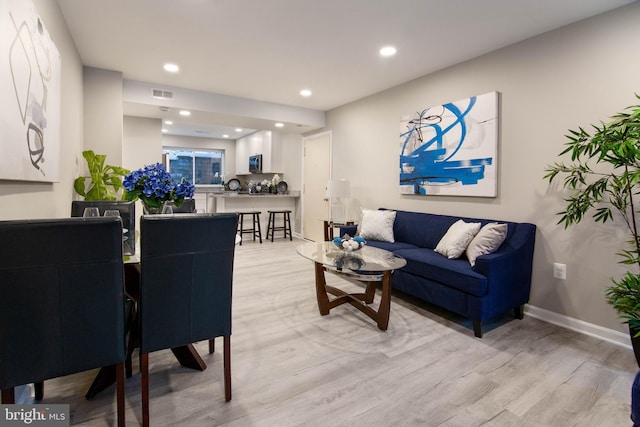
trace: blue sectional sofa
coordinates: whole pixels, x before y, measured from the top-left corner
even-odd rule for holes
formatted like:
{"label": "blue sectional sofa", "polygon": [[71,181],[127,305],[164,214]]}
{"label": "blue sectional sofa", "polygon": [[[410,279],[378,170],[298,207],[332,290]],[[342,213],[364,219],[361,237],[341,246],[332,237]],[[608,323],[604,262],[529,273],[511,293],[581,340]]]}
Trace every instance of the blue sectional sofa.
{"label": "blue sectional sofa", "polygon": [[[394,252],[407,260],[406,266],[394,272],[392,283],[393,288],[471,319],[476,337],[482,338],[482,323],[513,310],[516,318],[522,319],[524,305],[529,299],[536,228],[535,224],[491,220],[402,211],[397,211],[393,227],[394,243],[368,240],[366,244]],[[491,221],[508,224],[506,239],[495,252],[478,257],[473,268],[464,254],[458,259],[450,259],[433,250],[452,224],[461,219],[467,222],[480,222],[483,226]],[[356,226],[341,227],[341,234],[356,235]]]}

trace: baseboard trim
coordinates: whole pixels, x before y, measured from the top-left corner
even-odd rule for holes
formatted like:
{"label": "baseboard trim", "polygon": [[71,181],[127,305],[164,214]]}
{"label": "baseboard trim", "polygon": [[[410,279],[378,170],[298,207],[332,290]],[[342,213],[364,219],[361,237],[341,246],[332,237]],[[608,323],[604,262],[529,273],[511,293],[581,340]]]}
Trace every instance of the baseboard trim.
{"label": "baseboard trim", "polygon": [[524,310],[526,314],[537,319],[587,335],[630,349],[632,349],[629,334],[607,328],[567,316],[563,315],[531,305],[526,305]]}

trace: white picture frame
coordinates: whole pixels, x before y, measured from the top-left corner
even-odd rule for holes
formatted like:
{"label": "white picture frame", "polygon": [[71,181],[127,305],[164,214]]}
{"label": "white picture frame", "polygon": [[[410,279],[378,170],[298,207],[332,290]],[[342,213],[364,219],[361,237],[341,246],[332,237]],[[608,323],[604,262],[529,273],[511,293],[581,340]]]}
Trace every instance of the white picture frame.
{"label": "white picture frame", "polygon": [[498,92],[492,92],[433,107],[424,108],[417,113],[400,118],[400,168],[399,181],[401,194],[489,197],[497,197],[498,133]]}
{"label": "white picture frame", "polygon": [[0,91],[3,95],[0,106],[0,180],[10,180],[48,182],[58,182],[60,162],[60,131],[61,57],[34,5],[31,0],[3,0],[0,5]]}

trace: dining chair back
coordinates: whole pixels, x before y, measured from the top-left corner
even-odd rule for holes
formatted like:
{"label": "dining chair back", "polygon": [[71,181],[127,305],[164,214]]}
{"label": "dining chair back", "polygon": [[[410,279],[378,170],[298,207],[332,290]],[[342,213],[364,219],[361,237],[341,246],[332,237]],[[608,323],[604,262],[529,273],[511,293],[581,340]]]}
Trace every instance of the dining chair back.
{"label": "dining chair back", "polygon": [[224,345],[224,368],[225,400],[230,401],[231,395],[230,360],[231,306],[235,241],[238,216],[234,214],[197,214],[142,216],[140,228],[141,233],[140,296],[138,303],[140,326],[140,368],[142,376],[142,398],[143,426],[149,425],[149,391],[148,354],[157,350],[181,347],[198,341],[209,340],[211,353],[213,338],[222,336]]}
{"label": "dining chair back", "polygon": [[[0,262],[0,385],[2,391],[2,403],[15,403],[14,386],[32,383],[40,385],[45,380],[105,366],[117,365],[117,425],[124,425],[125,302],[123,276],[122,229],[120,220],[112,217],[86,219],[82,218],[0,221],[0,240],[4,248]],[[36,397],[42,398],[42,388]]]}
{"label": "dining chair back", "polygon": [[86,207],[98,207],[100,216],[103,216],[106,210],[119,210],[122,222],[124,243],[124,255],[135,255],[135,238],[136,222],[135,201],[112,200],[114,201],[89,201],[83,200],[81,201],[72,201],[71,212],[71,217],[82,217]]}
{"label": "dining chair back", "polygon": [[182,203],[179,207],[174,204],[176,203],[172,202],[167,202],[167,204],[171,206],[173,211],[173,213],[194,213],[196,209],[195,203],[195,199],[184,199]]}

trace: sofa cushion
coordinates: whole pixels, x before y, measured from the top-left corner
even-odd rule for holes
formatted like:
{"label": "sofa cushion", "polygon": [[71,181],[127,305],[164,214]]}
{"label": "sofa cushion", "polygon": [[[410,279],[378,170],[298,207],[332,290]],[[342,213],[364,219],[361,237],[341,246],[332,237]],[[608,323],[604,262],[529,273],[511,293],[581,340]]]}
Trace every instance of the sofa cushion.
{"label": "sofa cushion", "polygon": [[394,243],[394,235],[393,228],[396,215],[396,211],[386,210],[375,210],[363,209],[360,221],[358,234],[365,239],[370,240],[375,240]]}
{"label": "sofa cushion", "polygon": [[480,229],[481,225],[479,222],[467,223],[462,220],[458,220],[451,226],[436,246],[435,251],[445,256],[450,259],[455,259],[460,257],[465,251],[467,247]]}
{"label": "sofa cushion", "polygon": [[466,293],[476,296],[482,296],[486,294],[487,290],[487,278],[484,276],[474,271],[466,258],[453,259],[449,259],[441,255],[430,249],[424,248],[406,248],[394,251],[394,253],[405,258],[407,262],[406,266],[401,269],[405,272],[437,282],[443,283],[450,287],[455,288]]}
{"label": "sofa cushion", "polygon": [[494,222],[484,225],[469,244],[466,250],[467,257],[472,267],[475,265],[476,258],[479,256],[491,253],[497,250],[504,241],[506,237],[508,228],[507,224],[501,224]]}
{"label": "sofa cushion", "polygon": [[447,216],[423,213],[402,211],[396,211],[396,219],[394,225],[394,236],[396,241],[409,243],[419,247],[434,249],[452,224],[461,218]]}
{"label": "sofa cushion", "polygon": [[394,252],[401,249],[414,249],[418,248],[418,247],[409,243],[399,242],[389,243],[391,242],[385,242],[374,240],[367,241],[367,246],[371,246],[389,251]]}

